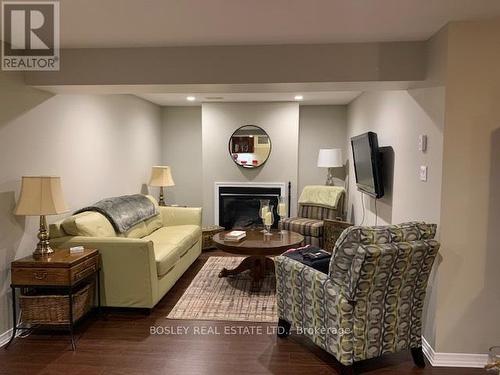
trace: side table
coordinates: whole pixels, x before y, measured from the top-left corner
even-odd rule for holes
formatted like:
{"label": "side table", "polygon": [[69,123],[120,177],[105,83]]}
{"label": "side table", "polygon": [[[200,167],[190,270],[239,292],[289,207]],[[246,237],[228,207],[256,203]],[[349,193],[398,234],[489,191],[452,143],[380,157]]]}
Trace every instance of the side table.
{"label": "side table", "polygon": [[221,232],[225,230],[225,228],[221,226],[217,225],[213,225],[211,226],[207,226],[202,228],[202,248],[203,250],[207,250],[212,249],[216,247],[215,244],[212,239],[214,235]]}
{"label": "side table", "polygon": [[[100,278],[99,253],[97,249],[85,249],[82,253],[71,254],[69,249],[58,249],[50,256],[36,258],[30,256],[11,262],[11,269],[12,308],[13,316],[13,330],[11,338],[5,348],[7,348],[15,338],[18,330],[24,330],[29,328],[17,325],[16,296],[16,288],[21,290],[20,299],[25,298],[26,306],[28,306],[28,299],[33,298],[34,303],[40,303],[40,306],[36,306],[26,313],[29,321],[36,325],[50,325],[67,326],[71,337],[72,350],[76,349],[73,333],[74,324],[90,310],[91,305],[82,306],[81,295],[85,290],[86,283],[93,282],[97,290],[97,305],[99,312],[101,307],[100,298]],[[80,314],[74,311],[75,302],[78,298]],[[23,291],[36,291],[34,298],[28,294],[22,294]],[[94,299],[94,294],[90,298],[90,305]],[[87,294],[92,289],[87,287]],[[23,317],[23,310],[20,315]],[[33,306],[30,301],[29,305]]]}
{"label": "side table", "polygon": [[337,240],[345,229],[353,225],[351,223],[338,220],[325,219],[323,229],[323,246],[325,251],[333,252],[335,244]]}

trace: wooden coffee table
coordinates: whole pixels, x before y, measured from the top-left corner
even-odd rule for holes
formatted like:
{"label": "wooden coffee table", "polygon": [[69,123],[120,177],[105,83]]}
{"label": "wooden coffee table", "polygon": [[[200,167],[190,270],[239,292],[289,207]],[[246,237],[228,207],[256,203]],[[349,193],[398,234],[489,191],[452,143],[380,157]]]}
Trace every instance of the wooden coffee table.
{"label": "wooden coffee table", "polygon": [[235,268],[230,270],[225,268],[219,273],[219,277],[225,277],[239,274],[244,271],[249,270],[254,284],[258,284],[265,276],[269,272],[274,272],[274,261],[268,257],[278,255],[291,248],[299,246],[303,241],[305,237],[298,233],[287,231],[283,234],[278,231],[273,231],[271,236],[266,236],[261,232],[257,230],[248,230],[246,233],[246,238],[237,242],[225,241],[225,235],[229,232],[227,231],[213,235],[213,241],[216,247],[228,253],[242,255],[249,255]]}

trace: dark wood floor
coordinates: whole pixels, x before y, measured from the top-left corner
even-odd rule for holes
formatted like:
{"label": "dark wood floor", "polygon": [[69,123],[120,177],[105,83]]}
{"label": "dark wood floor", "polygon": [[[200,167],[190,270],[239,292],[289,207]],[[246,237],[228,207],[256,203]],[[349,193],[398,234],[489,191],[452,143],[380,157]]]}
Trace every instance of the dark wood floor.
{"label": "dark wood floor", "polygon": [[[67,334],[61,333],[37,333],[15,341],[8,350],[0,349],[0,374],[83,374],[87,375],[108,374],[149,374],[298,374],[337,374],[336,362],[325,352],[310,343],[306,338],[295,335],[283,340],[276,338],[274,334],[256,334],[232,335],[222,334],[226,326],[243,326],[239,323],[166,320],[166,316],[210,255],[223,255],[218,252],[209,252],[202,255],[149,315],[135,311],[108,311],[104,320],[93,315],[86,319],[76,328],[77,342],[77,352],[72,352]],[[458,369],[432,368],[416,369],[408,352],[356,364],[356,372],[360,374],[419,374],[450,375],[483,374],[483,369]],[[188,335],[150,335],[150,326],[180,329],[188,327]],[[213,334],[207,335],[194,334],[194,328],[201,325]],[[260,326],[265,331],[274,326],[256,323],[249,326]]]}

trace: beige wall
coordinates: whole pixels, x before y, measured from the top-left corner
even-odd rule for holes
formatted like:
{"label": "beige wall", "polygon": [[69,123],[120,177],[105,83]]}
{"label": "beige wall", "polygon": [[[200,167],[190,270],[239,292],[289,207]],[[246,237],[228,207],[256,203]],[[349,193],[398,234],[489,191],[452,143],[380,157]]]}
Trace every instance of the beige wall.
{"label": "beige wall", "polygon": [[161,159],[161,111],[159,107],[132,96],[87,96],[83,95],[51,96],[23,85],[22,75],[0,72],[0,336],[11,327],[9,278],[11,261],[31,253],[36,242],[37,218],[15,217],[13,213],[22,175],[61,175],[66,199],[71,211],[105,197],[141,192],[142,186],[148,179],[151,165],[159,163]]}
{"label": "beige wall", "polygon": [[500,261],[500,251],[498,232],[500,225],[500,45],[500,19],[490,21],[451,23],[448,29],[448,56],[446,84],[446,117],[444,130],[443,179],[441,213],[441,251],[442,261],[437,271],[436,289],[438,294],[435,311],[435,350],[442,352],[485,353],[490,345],[499,345],[500,335],[500,325],[498,319],[500,315],[500,275],[498,268]]}
{"label": "beige wall", "polygon": [[163,159],[163,164],[171,166],[174,180],[176,184],[175,186],[166,188],[167,198],[167,203],[200,207],[203,205],[202,188],[202,164],[201,107],[163,107],[163,141],[162,145]]}
{"label": "beige wall", "polygon": [[[370,131],[377,133],[380,147],[389,146],[393,150],[384,154],[384,170],[387,176],[384,180],[386,195],[377,202],[378,224],[397,223],[412,220],[423,220],[439,224],[440,212],[444,110],[444,88],[427,88],[407,91],[366,92],[352,102],[348,108],[348,138],[347,143],[350,175],[349,184],[348,218],[358,224],[363,220],[362,195],[356,188],[350,141],[351,137]],[[365,216],[364,225],[375,225],[375,207],[373,199],[364,194]],[[418,150],[418,138],[422,133],[428,136],[428,147],[425,153]],[[419,180],[419,169],[421,165],[428,165],[428,179],[425,183]]]}
{"label": "beige wall", "polygon": [[[317,167],[317,160],[319,148],[341,148],[345,157],[346,153],[345,143],[347,126],[346,110],[346,106],[319,105],[317,106],[300,106],[299,134],[299,153],[298,176],[298,189],[299,195],[305,185],[321,185],[325,184],[327,173],[327,169]],[[338,184],[343,184],[343,175],[339,175]]]}
{"label": "beige wall", "polygon": [[[203,184],[203,219],[205,224],[210,224],[214,222],[214,182],[292,182],[292,202],[296,202],[297,188],[298,145],[299,123],[299,105],[295,103],[207,103],[202,105]],[[262,127],[269,134],[272,144],[272,149],[269,159],[262,167],[250,170],[239,167],[233,162],[228,152],[228,141],[233,132],[241,126],[250,124]],[[292,207],[292,215],[295,211],[295,207]]]}

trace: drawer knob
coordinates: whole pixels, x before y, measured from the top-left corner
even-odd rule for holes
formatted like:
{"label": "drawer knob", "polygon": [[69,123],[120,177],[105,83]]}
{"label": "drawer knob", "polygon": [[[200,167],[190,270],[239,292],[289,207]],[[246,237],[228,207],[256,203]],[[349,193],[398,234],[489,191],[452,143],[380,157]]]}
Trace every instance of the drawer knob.
{"label": "drawer knob", "polygon": [[37,280],[43,280],[47,278],[47,273],[42,271],[38,271],[34,273],[34,278]]}

